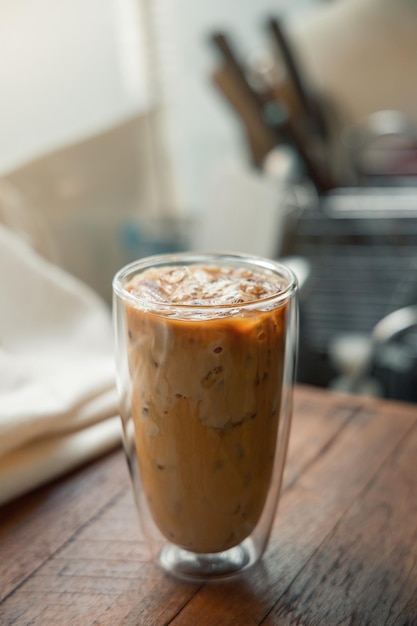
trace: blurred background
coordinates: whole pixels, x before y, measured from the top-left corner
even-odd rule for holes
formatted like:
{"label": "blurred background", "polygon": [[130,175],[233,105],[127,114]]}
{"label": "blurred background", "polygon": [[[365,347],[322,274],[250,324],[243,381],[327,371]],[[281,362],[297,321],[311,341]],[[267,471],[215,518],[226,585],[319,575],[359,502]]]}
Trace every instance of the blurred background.
{"label": "blurred background", "polygon": [[195,248],[227,249],[284,259],[293,266],[300,279],[301,321],[299,381],[343,390],[417,401],[417,195],[416,188],[417,164],[417,3],[410,0],[212,0],[198,3],[184,0],[2,0],[0,7],[0,221],[21,233],[40,253],[89,285],[110,303],[112,275],[125,263],[148,254]]}

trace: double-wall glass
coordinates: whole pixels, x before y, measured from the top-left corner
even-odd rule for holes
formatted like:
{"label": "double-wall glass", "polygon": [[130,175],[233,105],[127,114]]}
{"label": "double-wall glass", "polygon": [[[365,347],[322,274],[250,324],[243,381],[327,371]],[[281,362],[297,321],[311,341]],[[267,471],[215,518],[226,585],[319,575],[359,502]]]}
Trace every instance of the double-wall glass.
{"label": "double-wall glass", "polygon": [[[266,548],[277,507],[288,443],[297,346],[297,326],[296,279],[289,269],[273,261],[236,254],[206,254],[185,253],[150,257],[131,264],[119,271],[113,281],[118,383],[120,396],[125,448],[143,533],[151,553],[169,573],[189,580],[232,576],[257,562]],[[153,288],[152,278],[145,278],[146,288],[138,294],[132,286],[150,269],[171,268],[169,280],[178,281],[195,265],[213,272],[239,271],[246,289],[253,290],[250,298],[239,298],[235,301],[216,299],[214,304],[197,298],[190,305],[164,299]],[[273,292],[259,298],[254,276],[262,276],[275,286]]]}

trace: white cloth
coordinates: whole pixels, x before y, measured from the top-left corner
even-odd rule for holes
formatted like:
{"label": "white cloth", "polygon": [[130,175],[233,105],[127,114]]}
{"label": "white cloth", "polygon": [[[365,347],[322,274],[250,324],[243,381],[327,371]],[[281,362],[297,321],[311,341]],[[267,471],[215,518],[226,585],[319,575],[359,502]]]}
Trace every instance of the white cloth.
{"label": "white cloth", "polygon": [[0,504],[33,488],[118,445],[121,439],[115,379],[112,332],[110,311],[97,295],[85,285],[36,253],[28,244],[7,228],[0,225]]}

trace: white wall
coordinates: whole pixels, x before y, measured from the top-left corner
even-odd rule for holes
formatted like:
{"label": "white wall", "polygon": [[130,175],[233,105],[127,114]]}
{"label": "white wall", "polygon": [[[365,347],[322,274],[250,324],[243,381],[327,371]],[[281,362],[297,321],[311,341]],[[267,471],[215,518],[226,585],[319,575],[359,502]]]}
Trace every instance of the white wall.
{"label": "white wall", "polygon": [[300,11],[317,3],[312,0],[287,1],[283,0],[139,0],[2,0],[0,5],[0,172],[5,172],[31,159],[101,130],[131,115],[146,106],[148,93],[144,72],[143,50],[155,45],[152,36],[145,42],[141,32],[144,16],[138,9],[149,5],[158,24],[160,41],[157,51],[173,108],[175,139],[174,153],[185,202],[191,207],[198,204],[204,189],[205,175],[220,156],[239,149],[240,131],[226,106],[210,85],[209,74],[215,63],[216,55],[207,42],[209,32],[216,28],[226,28],[236,39],[245,55],[264,38],[262,25],[266,16],[283,8],[288,12]]}
{"label": "white wall", "polygon": [[144,92],[140,93],[140,82],[132,86],[125,62],[129,36],[129,18],[123,10],[124,0],[2,0],[0,9],[0,171],[6,171],[23,162],[64,144],[83,137],[128,115],[143,103]]}

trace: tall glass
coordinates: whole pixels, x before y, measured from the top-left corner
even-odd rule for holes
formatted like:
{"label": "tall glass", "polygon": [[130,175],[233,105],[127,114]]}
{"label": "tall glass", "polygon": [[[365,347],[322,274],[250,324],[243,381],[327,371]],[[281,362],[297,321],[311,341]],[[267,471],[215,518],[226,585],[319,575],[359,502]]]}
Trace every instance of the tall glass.
{"label": "tall glass", "polygon": [[[273,261],[236,254],[182,254],[149,257],[131,264],[119,271],[113,282],[118,384],[124,435],[124,444],[143,533],[152,554],[169,573],[187,579],[206,579],[232,576],[259,561],[266,548],[278,502],[289,437],[297,344],[297,325],[296,280],[290,269]],[[168,281],[180,281],[194,266],[207,267],[212,274],[223,271],[240,273],[247,298],[217,300],[213,303],[196,298],[190,305],[164,299],[153,288],[153,281],[160,271],[168,271]],[[138,294],[133,285],[149,270],[154,271],[153,278],[145,280],[146,290]],[[263,297],[255,277],[271,282],[274,291]]]}

